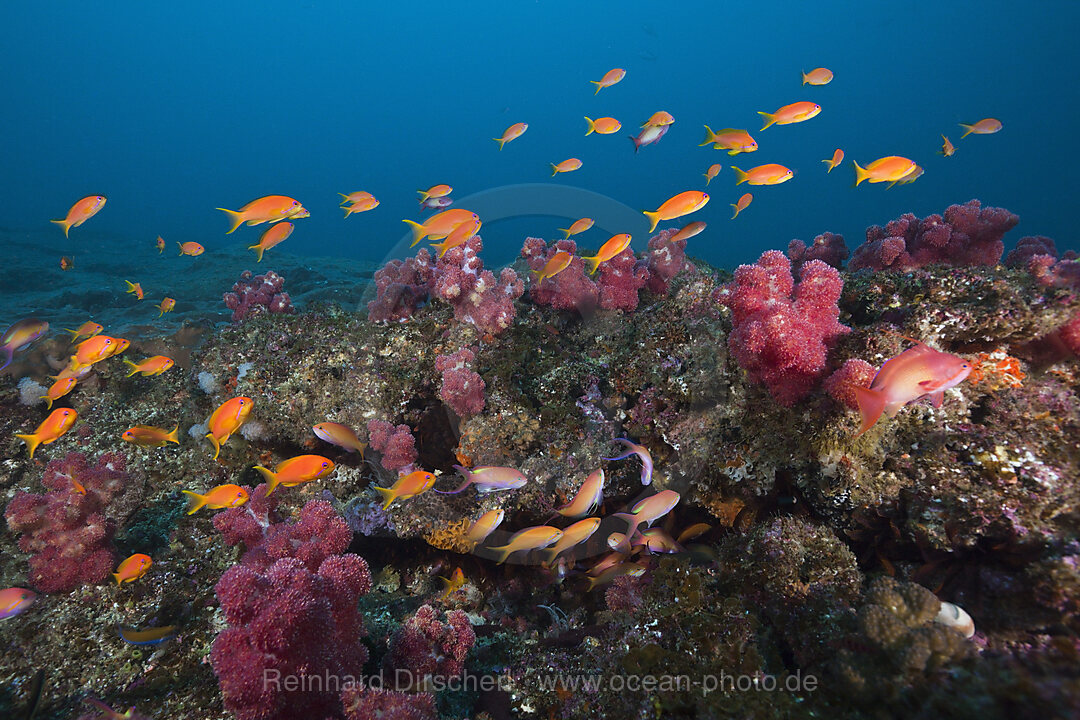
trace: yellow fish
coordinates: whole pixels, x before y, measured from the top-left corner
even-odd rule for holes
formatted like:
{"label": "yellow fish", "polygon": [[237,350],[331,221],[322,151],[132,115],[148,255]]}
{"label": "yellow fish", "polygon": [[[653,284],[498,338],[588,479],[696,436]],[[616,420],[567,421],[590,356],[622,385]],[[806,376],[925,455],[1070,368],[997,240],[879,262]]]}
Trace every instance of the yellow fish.
{"label": "yellow fish", "polygon": [[160,375],[175,365],[173,360],[165,356],[157,355],[149,358],[137,364],[124,358],[123,362],[131,368],[131,372],[126,377],[130,377],[140,372],[144,377],[148,377]]}
{"label": "yellow fish", "polygon": [[170,442],[180,444],[178,438],[178,424],[170,432],[158,427],[145,425],[136,425],[125,431],[121,436],[121,440],[143,447],[161,447]]}
{"label": "yellow fish", "polygon": [[125,582],[131,582],[140,578],[148,571],[152,564],[151,558],[147,555],[143,554],[134,554],[122,561],[115,574],[114,572],[112,576],[116,581],[118,586]]}
{"label": "yellow fish", "polygon": [[207,507],[212,509],[231,508],[241,506],[249,500],[249,493],[245,488],[234,484],[224,484],[215,487],[203,495],[191,491],[183,490],[184,494],[188,496],[189,506],[187,514],[191,515],[203,507]]}

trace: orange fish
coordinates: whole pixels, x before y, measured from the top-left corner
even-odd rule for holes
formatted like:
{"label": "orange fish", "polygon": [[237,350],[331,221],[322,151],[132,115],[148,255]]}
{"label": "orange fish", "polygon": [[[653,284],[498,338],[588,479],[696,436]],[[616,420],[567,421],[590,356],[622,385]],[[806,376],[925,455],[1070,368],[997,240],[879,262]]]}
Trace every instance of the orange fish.
{"label": "orange fish", "polygon": [[130,345],[130,341],[123,338],[113,338],[114,342],[107,351],[107,354],[101,359],[106,359],[120,354],[126,350]]}
{"label": "orange fish", "polygon": [[722,169],[722,165],[717,163],[710,166],[707,171],[704,175],[706,178],[706,185],[708,186],[712,179],[714,179]]}
{"label": "orange fish", "polygon": [[156,239],[155,245],[158,250],[159,254],[161,254],[165,247],[165,242],[163,238],[159,235]]}
{"label": "orange fish", "polygon": [[93,321],[89,320],[85,322],[76,330],[65,329],[65,332],[72,333],[72,343],[81,337],[88,338],[95,336],[103,331],[103,326]]}
{"label": "orange fish", "polygon": [[776,185],[790,180],[794,175],[793,171],[783,165],[775,164],[765,164],[753,168],[745,172],[736,167],[732,166],[737,178],[736,185],[746,182],[750,185]]}
{"label": "orange fish", "polygon": [[631,243],[631,235],[627,233],[614,235],[602,245],[596,256],[582,257],[582,260],[590,267],[589,272],[590,275],[594,274],[601,263],[611,260],[629,247]]}
{"label": "orange fish", "polygon": [[585,543],[597,530],[601,522],[601,518],[595,517],[580,520],[566,527],[558,541],[549,549],[545,551],[546,557],[544,562],[550,566],[559,555],[575,546]]}
{"label": "orange fish", "polygon": [[943,145],[941,151],[938,152],[944,156],[948,157],[953,155],[956,149],[947,136],[942,135],[943,141]]}
{"label": "orange fish", "polygon": [[253,408],[253,400],[249,397],[239,396],[226,401],[215,410],[208,421],[208,432],[205,437],[210,440],[215,449],[214,459],[218,458],[221,446],[225,444],[231,435],[237,431],[247,420]]}
{"label": "orange fish", "polygon": [[273,223],[295,217],[308,217],[309,214],[298,201],[290,197],[278,195],[270,195],[253,200],[239,210],[234,211],[223,208],[215,208],[226,213],[229,217],[231,226],[226,234],[232,234],[242,223],[251,226],[269,222]]}
{"label": "orange fish", "polygon": [[746,193],[740,197],[740,198],[736,204],[732,204],[734,211],[732,218],[733,219],[752,202],[754,196],[750,193]]}
{"label": "orange fish", "polygon": [[349,206],[344,208],[346,218],[353,214],[369,211],[379,206],[380,202],[374,197],[361,199]]}
{"label": "orange fish", "polygon": [[621,576],[637,577],[641,576],[646,570],[646,566],[640,563],[632,562],[620,562],[600,574],[589,577],[588,582],[587,591],[591,591],[595,587],[609,583]]}
{"label": "orange fish", "polygon": [[117,340],[109,336],[101,335],[95,335],[77,345],[71,359],[74,370],[94,364],[111,356],[117,348]]}
{"label": "orange fish", "polygon": [[704,231],[708,225],[702,221],[694,221],[686,225],[682,228],[674,235],[669,238],[669,242],[676,242],[694,237]]}
{"label": "orange fish", "polygon": [[571,501],[567,504],[557,509],[556,512],[564,517],[575,519],[583,517],[596,511],[599,507],[603,499],[603,491],[605,480],[605,475],[603,469],[598,469],[588,475]]}
{"label": "orange fish", "polygon": [[512,535],[509,542],[503,546],[487,548],[495,554],[498,564],[502,564],[510,554],[519,551],[526,551],[545,548],[557,542],[563,536],[563,531],[550,526],[543,525],[526,528]]}
{"label": "orange fish", "polygon": [[585,119],[588,124],[586,135],[587,136],[595,132],[599,134],[612,134],[618,132],[621,128],[621,124],[617,119],[610,117],[603,117],[593,120],[586,116]]}
{"label": "orange fish", "polygon": [[258,244],[251,246],[247,248],[255,251],[257,258],[257,262],[261,262],[264,252],[286,240],[292,233],[294,229],[293,223],[287,221],[272,226],[263,233]]}
{"label": "orange fish", "polygon": [[39,425],[33,434],[16,434],[17,438],[23,441],[29,449],[29,457],[33,458],[35,450],[39,445],[50,444],[54,442],[66,433],[77,420],[77,412],[71,408],[57,408]]}
{"label": "orange fish", "polygon": [[70,228],[80,226],[87,220],[95,215],[102,208],[106,201],[105,196],[88,196],[79,200],[72,206],[63,220],[51,220],[51,222],[59,225],[64,229],[65,237],[68,237]]}
{"label": "orange fish", "polygon": [[142,288],[140,283],[132,283],[129,281],[125,280],[125,282],[128,286],[128,291],[127,289],[126,294],[134,294],[139,301],[144,300],[144,292]]}
{"label": "orange fish", "polygon": [[351,203],[355,204],[355,203],[367,198],[373,198],[373,196],[370,192],[362,191],[359,191],[348,194],[338,193],[343,199],[340,205]]}
{"label": "orange fish", "polygon": [[968,124],[960,123],[959,125],[965,129],[965,133],[961,136],[961,140],[970,134],[992,134],[1002,130],[1002,124],[999,120],[992,118],[985,118],[973,124]]}
{"label": "orange fish", "polygon": [[147,555],[143,554],[134,554],[121,562],[116,573],[111,574],[119,586],[124,582],[131,582],[140,578],[148,571],[152,564],[151,558]]}
{"label": "orange fish", "polygon": [[204,247],[199,243],[192,241],[182,243],[177,242],[180,251],[178,255],[186,255],[194,257],[200,255],[204,252]]}
{"label": "orange fish", "polygon": [[69,364],[55,376],[48,376],[55,380],[62,380],[72,376],[77,380],[81,380],[88,376],[92,370],[92,366],[79,366],[75,363],[69,362]]}
{"label": "orange fish", "polygon": [[242,506],[249,500],[249,493],[245,488],[234,484],[224,484],[215,487],[203,495],[185,490],[181,491],[188,496],[189,507],[187,515],[193,514],[203,507],[214,509],[230,508]]}
{"label": "orange fish", "polygon": [[444,600],[462,587],[465,583],[465,578],[461,568],[457,567],[454,571],[449,579],[441,577],[439,579],[443,582],[444,588],[444,593],[438,600]]}
{"label": "orange fish", "polygon": [[430,198],[438,198],[447,196],[452,192],[453,188],[447,184],[438,184],[431,187],[427,190],[416,190],[421,196],[420,201],[423,202]]}
{"label": "orange fish", "polygon": [[521,136],[528,128],[528,123],[519,122],[508,127],[500,138],[493,138],[499,145],[500,152],[505,144]]}
{"label": "orange fish", "polygon": [[827,164],[827,173],[829,173],[844,160],[844,151],[838,147],[834,152],[832,157],[829,159],[822,160],[822,162]]}
{"label": "orange fish", "polygon": [[475,219],[463,222],[453,229],[449,235],[440,243],[430,244],[438,250],[438,257],[442,258],[448,250],[462,245],[469,239],[475,235],[481,226],[481,222],[477,216]]}
{"label": "orange fish", "polygon": [[897,156],[886,156],[870,163],[864,168],[854,161],[856,176],[855,186],[866,180],[872,183],[889,182],[895,182],[915,170],[916,163],[908,158]]}
{"label": "orange fish", "polygon": [[559,173],[571,172],[580,169],[582,166],[582,161],[577,158],[569,158],[557,164],[550,164],[552,168],[552,177]]}
{"label": "orange fish", "polygon": [[52,403],[72,391],[77,383],[77,379],[73,376],[69,376],[64,378],[58,379],[53,383],[47,392],[47,394],[39,397],[47,400],[47,409],[51,409]]}
{"label": "orange fish", "polygon": [[358,451],[363,456],[367,445],[359,440],[355,432],[350,428],[342,424],[331,422],[323,422],[312,427],[316,436],[325,441],[351,452]]}
{"label": "orange fish", "polygon": [[163,316],[164,314],[173,310],[175,306],[175,299],[169,297],[165,297],[160,304],[156,305],[159,310],[159,318]]}
{"label": "orange fish", "polygon": [[413,240],[410,247],[414,246],[427,237],[437,240],[445,238],[460,224],[467,221],[476,221],[480,219],[476,213],[462,208],[454,208],[433,215],[422,224],[406,219],[402,220],[411,227],[413,232]]}
{"label": "orange fish", "polygon": [[707,523],[696,523],[681,531],[676,540],[677,544],[682,544],[701,536],[710,531],[713,527]]}
{"label": "orange fish", "polygon": [[833,73],[829,69],[820,67],[813,70],[808,73],[802,72],[802,84],[821,85],[828,84],[833,78]]}
{"label": "orange fish", "polygon": [[160,375],[170,369],[174,364],[173,360],[165,356],[157,355],[146,359],[138,364],[126,359],[122,361],[132,369],[126,377],[131,377],[139,372],[145,377],[150,377]]}
{"label": "orange fish", "polygon": [[650,219],[651,225],[649,232],[653,232],[660,221],[675,219],[692,213],[704,207],[709,202],[709,194],[699,191],[685,191],[674,196],[667,200],[655,211],[642,211]]}
{"label": "orange fish", "polygon": [[375,488],[386,501],[382,507],[384,511],[396,500],[405,500],[425,492],[431,488],[436,478],[432,473],[420,470],[416,470],[400,477],[391,488],[386,488],[375,486]]}
{"label": "orange fish", "polygon": [[916,165],[914,169],[901,178],[890,183],[887,189],[899,184],[909,184],[913,182],[923,175],[925,171],[922,166]]}
{"label": "orange fish", "polygon": [[471,542],[474,547],[482,542],[500,525],[504,518],[504,511],[500,509],[485,512],[480,518],[473,522],[466,534],[467,539]]}
{"label": "orange fish", "polygon": [[808,101],[802,101],[783,106],[773,113],[757,112],[766,120],[762,130],[774,124],[783,125],[802,122],[817,116],[822,111],[818,104]]}
{"label": "orange fish", "polygon": [[582,218],[577,220],[567,229],[560,228],[559,230],[565,233],[565,238],[567,239],[572,236],[586,231],[592,227],[594,223],[593,218]]}
{"label": "orange fish", "polygon": [[903,406],[927,395],[935,408],[941,406],[945,390],[956,386],[970,375],[972,367],[968,361],[961,357],[936,350],[920,341],[915,346],[886,361],[875,376],[869,388],[858,387],[854,388],[863,423],[854,437],[861,435],[874,425],[883,413],[893,418]]}
{"label": "orange fish", "polygon": [[169,443],[180,444],[178,438],[178,424],[170,432],[159,427],[144,425],[135,425],[120,435],[122,440],[141,447],[162,447]]}
{"label": "orange fish", "polygon": [[668,111],[657,111],[640,126],[644,128],[651,127],[661,127],[670,125],[674,123],[674,118]]}
{"label": "orange fish", "polygon": [[554,276],[566,269],[571,263],[574,257],[571,253],[560,250],[553,254],[540,271],[534,270],[532,271],[537,277],[536,281],[538,285],[542,284],[543,280]]}
{"label": "orange fish", "polygon": [[327,458],[317,455],[299,455],[284,461],[277,466],[276,470],[272,471],[265,467],[257,465],[253,468],[261,474],[268,486],[266,495],[270,495],[278,485],[290,487],[306,482],[322,478],[332,473],[335,468],[335,464]]}
{"label": "orange fish", "polygon": [[605,73],[600,81],[588,81],[597,86],[594,95],[599,93],[601,89],[613,86],[622,80],[626,76],[626,71],[621,68],[614,68]]}
{"label": "orange fish", "polygon": [[705,140],[699,147],[712,143],[714,149],[726,149],[729,155],[733,156],[743,152],[755,152],[758,148],[758,144],[749,134],[746,130],[727,128],[714,132],[709,126],[705,124],[706,134]]}
{"label": "orange fish", "polygon": [[62,270],[65,271],[70,270],[73,266],[73,258],[68,256],[62,256],[59,263]]}

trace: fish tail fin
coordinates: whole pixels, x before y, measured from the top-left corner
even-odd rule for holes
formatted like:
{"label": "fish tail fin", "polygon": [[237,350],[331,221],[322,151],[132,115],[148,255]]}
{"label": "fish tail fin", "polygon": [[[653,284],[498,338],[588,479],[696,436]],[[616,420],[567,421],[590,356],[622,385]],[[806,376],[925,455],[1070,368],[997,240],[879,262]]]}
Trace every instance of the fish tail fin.
{"label": "fish tail fin", "polygon": [[736,186],[748,180],[748,173],[732,165],[732,168],[736,175]]}
{"label": "fish tail fin", "polygon": [[716,135],[713,131],[708,125],[704,125],[706,132],[706,136],[705,141],[699,144],[699,147],[703,146],[708,145],[715,142]]}
{"label": "fish tail fin", "polygon": [[418,189],[417,191],[421,196],[419,201],[421,204],[427,200],[430,196],[426,190],[422,190]]}
{"label": "fish tail fin", "polygon": [[381,507],[385,511],[397,497],[394,490],[391,488],[385,488],[374,485],[374,489],[379,492],[379,493],[385,501],[384,505]]}
{"label": "fish tail fin", "polygon": [[611,516],[625,520],[628,524],[628,528],[625,533],[627,539],[633,536],[640,524],[639,518],[632,513],[616,513]]}
{"label": "fish tail fin", "polygon": [[72,337],[72,341],[78,337],[79,337],[79,333],[78,330],[64,329],[63,328],[64,332],[70,333]]}
{"label": "fish tail fin", "polygon": [[854,389],[862,420],[860,428],[854,437],[860,436],[876,423],[883,413],[885,408],[885,397],[883,391],[860,387],[855,387]]}
{"label": "fish tail fin", "polygon": [[568,239],[570,237],[571,231],[570,229],[566,228],[559,228],[558,230],[565,233],[564,239]]}
{"label": "fish tail fin", "polygon": [[185,490],[181,492],[188,496],[188,509],[187,514],[190,515],[195,513],[205,505],[207,501],[206,497],[197,493]]}
{"label": "fish tail fin", "polygon": [[257,471],[264,479],[267,485],[267,490],[265,494],[268,497],[280,483],[280,481],[276,473],[262,466],[257,465],[252,468]]}
{"label": "fish tail fin", "polygon": [[588,129],[585,135],[587,136],[595,132],[595,121],[586,116],[584,118],[588,124]]}
{"label": "fish tail fin", "polygon": [[36,434],[16,434],[16,437],[26,443],[29,450],[29,456],[32,460],[36,448],[40,445],[41,441],[38,435]]}
{"label": "fish tail fin", "polygon": [[177,240],[177,244],[180,251],[177,256],[181,256],[184,254],[183,249],[183,245],[178,241]]}
{"label": "fish tail fin", "polygon": [[72,221],[65,219],[61,220],[50,220],[50,222],[60,225],[64,229],[65,238],[69,237],[69,230],[72,225]]}
{"label": "fish tail fin", "polygon": [[590,257],[582,257],[582,259],[586,264],[589,268],[588,275],[594,275],[599,266],[600,262],[599,256],[594,256]]}
{"label": "fish tail fin", "polygon": [[[960,123],[958,124],[966,130],[960,139],[962,139],[966,137],[974,131],[974,126],[966,124]],[[60,221],[55,221],[55,220],[51,222],[62,222]]]}
{"label": "fish tail fin", "polygon": [[340,192],[336,194],[339,194],[343,199],[343,201],[341,202],[347,201],[349,197],[347,194],[341,193]]}
{"label": "fish tail fin", "polygon": [[506,141],[502,138],[498,138],[492,138],[493,140],[499,144],[499,150],[501,151]]}
{"label": "fish tail fin", "polygon": [[120,577],[119,573],[112,573],[111,576],[115,579],[118,586],[119,587],[122,583],[121,577]]}
{"label": "fish tail fin", "polygon": [[636,135],[630,134],[629,138],[633,144],[635,149],[635,153],[639,152],[640,147],[640,143]]}
{"label": "fish tail fin", "polygon": [[135,284],[129,281],[125,280],[124,282],[127,284],[128,288],[127,293],[136,293],[137,289]]}
{"label": "fish tail fin", "polygon": [[831,170],[835,167],[832,163],[831,157],[830,159],[824,159],[820,162],[827,164],[827,173],[831,173]]}
{"label": "fish tail fin", "polygon": [[437,243],[430,243],[431,246],[437,249],[437,258],[441,259],[448,249],[447,245],[447,241],[445,239],[441,242]]}
{"label": "fish tail fin", "polygon": [[736,218],[740,211],[738,204],[732,204],[730,205],[734,208],[734,212],[732,218],[732,220]]}
{"label": "fish tail fin", "polygon": [[660,221],[659,211],[652,212],[648,211],[642,211],[644,215],[648,218],[651,224],[650,228],[648,232],[651,233],[654,231]]}
{"label": "fish tail fin", "polygon": [[0,365],[0,372],[13,362],[14,352],[14,348],[11,346],[4,346],[3,349],[7,356],[5,361],[1,367]]}
{"label": "fish tail fin", "polygon": [[493,552],[497,564],[503,564],[512,552],[509,545],[504,546],[492,547],[487,549]]}
{"label": "fish tail fin", "polygon": [[410,247],[412,247],[419,243],[426,235],[426,232],[422,224],[408,219],[403,219],[403,222],[409,225],[413,233],[413,239]]}
{"label": "fish tail fin", "polygon": [[762,116],[765,120],[765,125],[760,129],[763,131],[776,122],[776,117],[774,114],[758,111],[758,114]]}
{"label": "fish tail fin", "polygon": [[801,85],[803,85],[807,84],[808,80],[807,75],[805,71],[801,71],[802,81]]}
{"label": "fish tail fin", "polygon": [[244,216],[242,212],[234,211],[224,208],[216,208],[216,209],[226,213],[230,221],[231,226],[226,234],[230,234],[236,230],[244,221]]}
{"label": "fish tail fin", "polygon": [[594,96],[599,93],[600,89],[602,89],[602,86],[601,81],[588,81],[591,83],[595,85],[596,85],[596,89],[594,93]]}
{"label": "fish tail fin", "polygon": [[130,377],[138,373],[139,371],[137,364],[125,358],[124,357],[123,363],[131,367],[132,369],[130,373],[125,377]]}
{"label": "fish tail fin", "polygon": [[261,262],[264,250],[260,243],[249,247],[247,249],[256,251],[257,262]]}
{"label": "fish tail fin", "polygon": [[172,442],[176,444],[180,444],[178,438],[178,424],[176,424],[172,430],[165,437],[166,442]]}
{"label": "fish tail fin", "polygon": [[856,177],[855,186],[857,186],[869,177],[868,171],[861,167],[857,162],[853,161],[855,169]]}
{"label": "fish tail fin", "polygon": [[557,164],[549,163],[551,165],[552,169],[552,177],[553,177],[559,172]]}
{"label": "fish tail fin", "polygon": [[217,439],[212,433],[207,433],[205,437],[209,439],[214,447],[215,451],[213,458],[215,461],[218,457],[220,452],[221,447],[221,443]]}
{"label": "fish tail fin", "polygon": [[39,396],[41,400],[42,399],[46,399],[47,403],[47,410],[51,410],[51,406],[53,401],[48,395],[42,395],[44,396]]}

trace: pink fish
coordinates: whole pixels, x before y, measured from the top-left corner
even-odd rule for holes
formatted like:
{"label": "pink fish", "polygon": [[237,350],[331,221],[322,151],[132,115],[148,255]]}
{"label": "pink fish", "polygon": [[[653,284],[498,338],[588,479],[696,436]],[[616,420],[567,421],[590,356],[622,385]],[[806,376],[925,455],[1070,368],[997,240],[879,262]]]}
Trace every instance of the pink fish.
{"label": "pink fish", "polygon": [[36,600],[37,596],[33,591],[26,589],[15,587],[0,590],[0,619],[4,619],[12,617],[21,613],[27,608]]}
{"label": "pink fish", "polygon": [[571,502],[557,509],[558,514],[568,518],[580,518],[592,513],[598,508],[603,499],[603,490],[605,477],[603,469],[599,469],[588,475]]}
{"label": "pink fish", "polygon": [[26,318],[16,322],[7,329],[0,338],[0,351],[6,355],[6,360],[0,368],[1,371],[11,363],[16,352],[26,347],[44,335],[49,329],[49,323],[33,318]]}
{"label": "pink fish", "polygon": [[670,512],[680,500],[680,494],[671,490],[663,490],[638,502],[632,509],[630,513],[616,513],[612,516],[626,520],[630,524],[625,536],[632,538],[640,525],[650,526],[656,520]]}
{"label": "pink fish", "polygon": [[466,477],[464,482],[456,489],[452,491],[435,491],[444,494],[454,494],[462,492],[471,484],[475,484],[479,493],[483,493],[520,488],[527,482],[527,478],[518,470],[506,467],[480,466],[471,469],[458,465],[453,466]]}
{"label": "pink fish", "polygon": [[915,341],[916,345],[885,362],[876,375],[869,388],[854,388],[862,419],[862,424],[855,437],[864,433],[877,422],[883,412],[893,418],[904,405],[928,395],[934,407],[939,407],[943,399],[944,391],[959,384],[970,374],[972,367],[964,358],[936,350],[921,342]]}
{"label": "pink fish", "polygon": [[652,481],[653,464],[650,452],[645,446],[636,444],[625,438],[616,438],[615,441],[620,443],[627,447],[628,451],[615,457],[603,459],[614,461],[623,459],[636,454],[642,463],[642,468],[640,477],[642,485],[650,485]]}
{"label": "pink fish", "polygon": [[637,136],[631,135],[629,136],[633,143],[635,148],[635,153],[639,151],[640,147],[656,143],[667,133],[672,125],[669,124],[665,125],[645,125]]}

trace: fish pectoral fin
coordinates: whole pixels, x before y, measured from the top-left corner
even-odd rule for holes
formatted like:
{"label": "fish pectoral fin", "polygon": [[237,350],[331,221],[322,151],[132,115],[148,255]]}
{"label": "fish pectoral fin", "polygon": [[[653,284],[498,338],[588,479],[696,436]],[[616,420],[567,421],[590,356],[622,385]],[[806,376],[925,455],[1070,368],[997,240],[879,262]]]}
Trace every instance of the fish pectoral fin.
{"label": "fish pectoral fin", "polygon": [[934,408],[938,408],[942,405],[944,394],[944,390],[939,390],[929,394],[929,396],[931,403]]}

